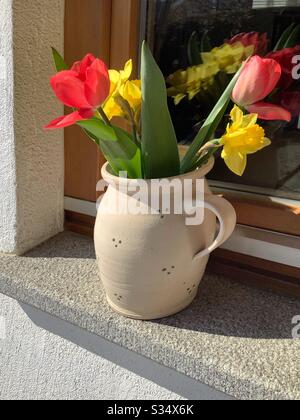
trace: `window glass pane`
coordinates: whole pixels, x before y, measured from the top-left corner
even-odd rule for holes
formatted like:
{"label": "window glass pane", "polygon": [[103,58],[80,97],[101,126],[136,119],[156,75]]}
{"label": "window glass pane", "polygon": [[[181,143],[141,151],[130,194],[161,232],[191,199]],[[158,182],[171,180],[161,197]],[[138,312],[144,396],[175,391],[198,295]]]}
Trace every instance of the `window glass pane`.
{"label": "window glass pane", "polygon": [[[170,98],[169,103],[179,142],[187,144],[191,142],[200,126],[209,113],[244,58],[254,52],[265,57],[273,51],[285,30],[293,23],[295,29],[300,23],[300,0],[150,0],[148,4],[147,19],[147,39],[152,46],[156,58],[168,82]],[[249,156],[247,169],[243,177],[239,177],[230,172],[221,158],[217,158],[215,168],[209,177],[216,183],[224,182],[236,189],[255,191],[300,200],[300,194],[300,89],[300,70],[290,60],[300,58],[300,25],[298,30],[293,30],[293,36],[286,39],[283,45],[294,49],[279,48],[281,52],[276,59],[283,63],[284,76],[280,82],[280,90],[275,90],[267,100],[289,109],[293,116],[291,123],[277,122],[261,122],[272,141],[272,145],[255,155]],[[216,53],[219,67],[217,71],[202,67],[188,77],[186,71],[191,66],[200,66],[212,57],[212,49],[219,47]],[[228,116],[223,121],[223,131],[215,134],[221,136],[228,122]],[[243,37],[232,38],[243,32]],[[209,54],[200,55],[199,51]]]}

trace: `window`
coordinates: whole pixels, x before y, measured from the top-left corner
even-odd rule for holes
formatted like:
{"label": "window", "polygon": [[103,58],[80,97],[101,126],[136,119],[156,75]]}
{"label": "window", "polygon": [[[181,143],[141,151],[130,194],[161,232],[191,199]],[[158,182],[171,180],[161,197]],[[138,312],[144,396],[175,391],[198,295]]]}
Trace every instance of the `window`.
{"label": "window", "polygon": [[[166,78],[178,71],[200,63],[193,48],[197,42],[205,53],[213,48],[222,46],[237,34],[255,32],[261,34],[256,47],[258,54],[265,56],[273,50],[284,31],[292,24],[296,25],[300,24],[300,1],[286,0],[212,0],[208,1],[190,0],[158,0],[148,2],[146,31],[148,40],[152,46],[157,60]],[[250,157],[246,172],[242,178],[230,173],[221,158],[216,160],[216,165],[210,176],[210,184],[219,191],[225,193],[234,203],[238,211],[240,223],[257,226],[291,234],[300,235],[300,224],[299,220],[300,206],[300,106],[297,102],[298,114],[294,109],[292,123],[264,122],[265,129],[273,144],[264,150]],[[201,123],[209,113],[230,77],[228,70],[228,74],[219,74],[211,90],[192,96],[178,97],[171,88],[169,102],[172,116],[180,143],[189,144],[195,135]],[[295,92],[300,102],[300,81],[293,80],[286,88],[287,92]],[[295,44],[300,45],[300,30]],[[169,87],[173,87],[169,77]],[[224,120],[224,130],[228,121]],[[274,220],[274,210],[277,216]]]}

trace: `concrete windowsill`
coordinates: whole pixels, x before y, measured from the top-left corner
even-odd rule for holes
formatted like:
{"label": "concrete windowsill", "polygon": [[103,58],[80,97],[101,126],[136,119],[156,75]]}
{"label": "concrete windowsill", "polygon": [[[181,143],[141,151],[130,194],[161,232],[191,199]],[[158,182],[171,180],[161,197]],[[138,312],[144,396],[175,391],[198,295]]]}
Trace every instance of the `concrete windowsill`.
{"label": "concrete windowsill", "polygon": [[18,257],[0,254],[0,292],[88,330],[110,341],[187,375],[218,390],[240,399],[300,399],[300,340],[292,340],[292,318],[300,313],[300,302],[295,300],[256,290],[215,276],[207,275],[201,286],[199,296],[190,308],[173,317],[159,321],[151,322],[134,321],[120,317],[108,307],[97,270],[92,240],[81,236],[66,232],[54,238],[22,257]]}

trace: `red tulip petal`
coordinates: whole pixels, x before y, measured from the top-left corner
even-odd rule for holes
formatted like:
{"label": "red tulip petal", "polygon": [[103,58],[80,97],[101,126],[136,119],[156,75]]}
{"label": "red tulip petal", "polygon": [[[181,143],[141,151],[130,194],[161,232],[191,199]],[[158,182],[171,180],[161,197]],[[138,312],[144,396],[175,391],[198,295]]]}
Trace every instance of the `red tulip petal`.
{"label": "red tulip petal", "polygon": [[80,71],[81,63],[82,62],[78,61],[74,63],[71,69],[71,70],[75,72],[79,75]]}
{"label": "red tulip petal", "polygon": [[256,114],[258,114],[259,119],[266,120],[272,120],[285,121],[290,122],[292,117],[291,118],[291,113],[284,108],[283,109],[282,107],[269,103],[260,102],[253,105],[247,107],[248,112]]}
{"label": "red tulip petal", "polygon": [[77,111],[70,114],[69,115],[60,117],[54,120],[49,124],[44,128],[48,130],[55,129],[64,128],[75,124],[79,121],[91,118],[94,114],[93,111],[89,110],[80,110],[82,111]]}
{"label": "red tulip petal", "polygon": [[86,77],[86,71],[88,67],[90,67],[95,60],[95,57],[91,54],[87,54],[83,59],[83,60],[75,62],[72,67],[71,70],[77,73],[77,76],[83,81],[85,81]]}
{"label": "red tulip petal", "polygon": [[58,128],[57,125],[66,117],[62,116],[64,117],[60,117],[55,119],[48,124],[49,125],[44,126],[44,129],[49,130],[53,129],[57,129]]}
{"label": "red tulip petal", "polygon": [[283,92],[281,96],[281,104],[282,106],[290,111],[293,117],[295,117],[299,116],[300,112],[300,91],[291,91],[289,92]]}
{"label": "red tulip petal", "polygon": [[244,38],[246,34],[247,33],[240,33],[236,35],[230,39],[225,41],[225,43],[232,45],[233,44],[238,42],[242,42],[244,46],[243,40],[244,42]]}
{"label": "red tulip petal", "polygon": [[96,59],[91,66],[87,69],[86,74],[85,91],[85,95],[88,101],[92,106],[94,108],[98,108],[107,98],[109,94],[110,90],[110,82],[108,70],[105,64],[102,60]]}
{"label": "red tulip petal", "polygon": [[79,76],[82,81],[85,81],[86,79],[86,74],[87,70],[93,63],[96,59],[93,54],[87,54],[81,62],[79,72]]}
{"label": "red tulip petal", "polygon": [[288,70],[283,68],[282,75],[280,82],[279,87],[285,90],[289,88],[294,82],[292,71],[293,70]]}
{"label": "red tulip petal", "polygon": [[269,73],[267,78],[267,82],[265,88],[265,92],[266,94],[260,99],[263,99],[273,92],[273,91],[276,87],[281,77],[282,73],[282,69],[280,65],[276,61],[268,59],[263,59],[265,66],[266,64],[269,68]]}
{"label": "red tulip petal", "polygon": [[263,56],[266,54],[268,42],[267,35],[267,33],[259,34],[261,33],[255,32],[251,32],[247,33],[241,33],[235,36],[231,39],[224,42],[231,45],[235,43],[240,42],[246,47],[253,45],[254,47],[254,54],[252,55],[258,55]]}
{"label": "red tulip petal", "polygon": [[282,76],[280,81],[278,87],[285,89],[289,88],[293,82],[293,77],[292,73],[294,66],[293,61],[293,57],[300,54],[300,45],[298,45],[293,48],[288,48],[278,51],[269,53],[267,56],[268,58],[272,58],[280,64],[282,68]]}
{"label": "red tulip petal", "polygon": [[84,83],[79,79],[74,71],[61,71],[51,78],[51,85],[58,99],[65,105],[74,108],[88,109],[92,107],[87,100],[85,96]]}
{"label": "red tulip petal", "polygon": [[258,56],[254,56],[245,66],[237,82],[232,95],[234,102],[241,106],[245,107],[261,101],[269,95],[273,91],[281,77],[281,66],[275,61],[271,59],[263,59]]}

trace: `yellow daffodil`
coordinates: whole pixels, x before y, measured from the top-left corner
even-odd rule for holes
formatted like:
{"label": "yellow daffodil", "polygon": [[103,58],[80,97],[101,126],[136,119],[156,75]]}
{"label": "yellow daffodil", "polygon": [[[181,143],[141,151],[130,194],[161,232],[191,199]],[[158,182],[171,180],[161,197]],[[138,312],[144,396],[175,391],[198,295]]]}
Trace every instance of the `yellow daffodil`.
{"label": "yellow daffodil", "polygon": [[202,90],[206,89],[213,84],[214,76],[220,71],[216,63],[209,63],[196,66],[190,67],[185,70],[180,70],[169,76],[166,82],[172,86],[168,90],[168,95],[174,98],[176,106],[187,96],[191,100]]}
{"label": "yellow daffodil", "polygon": [[133,67],[133,65],[132,60],[128,60],[125,65],[124,70],[119,71],[113,70],[109,70],[109,75],[111,84],[110,91],[110,96],[112,96],[118,93],[118,91],[122,85],[126,83],[130,78],[132,73]]}
{"label": "yellow daffodil", "polygon": [[266,138],[264,129],[257,124],[258,114],[252,114],[244,115],[241,109],[236,105],[231,112],[231,117],[232,123],[228,124],[227,131],[221,139],[221,145],[223,145],[222,157],[229,169],[237,175],[242,176],[246,168],[247,162],[247,155],[256,153],[258,151],[270,145],[271,141],[267,138]]}
{"label": "yellow daffodil", "polygon": [[129,80],[131,76],[133,67],[132,66],[132,60],[129,60],[126,64],[124,69],[119,72],[115,70],[110,70],[109,73],[111,84],[110,95],[104,106],[104,112],[110,120],[114,117],[125,117],[130,119],[133,116],[136,122],[140,111],[142,99],[141,86],[141,80]]}
{"label": "yellow daffodil", "polygon": [[190,101],[200,92],[206,92],[216,81],[215,77],[221,71],[231,75],[238,71],[243,61],[252,55],[254,51],[254,46],[244,47],[240,41],[231,45],[225,43],[222,47],[215,48],[210,52],[201,54],[203,64],[196,66],[190,67],[185,70],[180,70],[169,76],[166,82],[171,86],[168,90],[168,95],[174,98],[175,104],[178,105],[186,96]]}
{"label": "yellow daffodil", "polygon": [[[130,109],[133,113],[134,117],[140,111],[141,105],[142,94],[141,93],[141,80],[135,80],[133,81],[128,81],[123,85],[119,89],[117,95],[112,96],[106,103],[104,107],[104,111],[110,120],[114,117],[127,117],[128,111],[126,107],[128,103]],[[122,100],[127,101],[123,102]]]}
{"label": "yellow daffodil", "polygon": [[249,57],[254,54],[254,46],[252,45],[245,47],[240,41],[231,45],[225,44],[220,47],[215,48],[210,52],[201,54],[202,59],[203,63],[210,64],[215,63],[218,67],[220,71],[224,71],[228,74],[232,74],[236,73],[239,69],[243,61]]}

